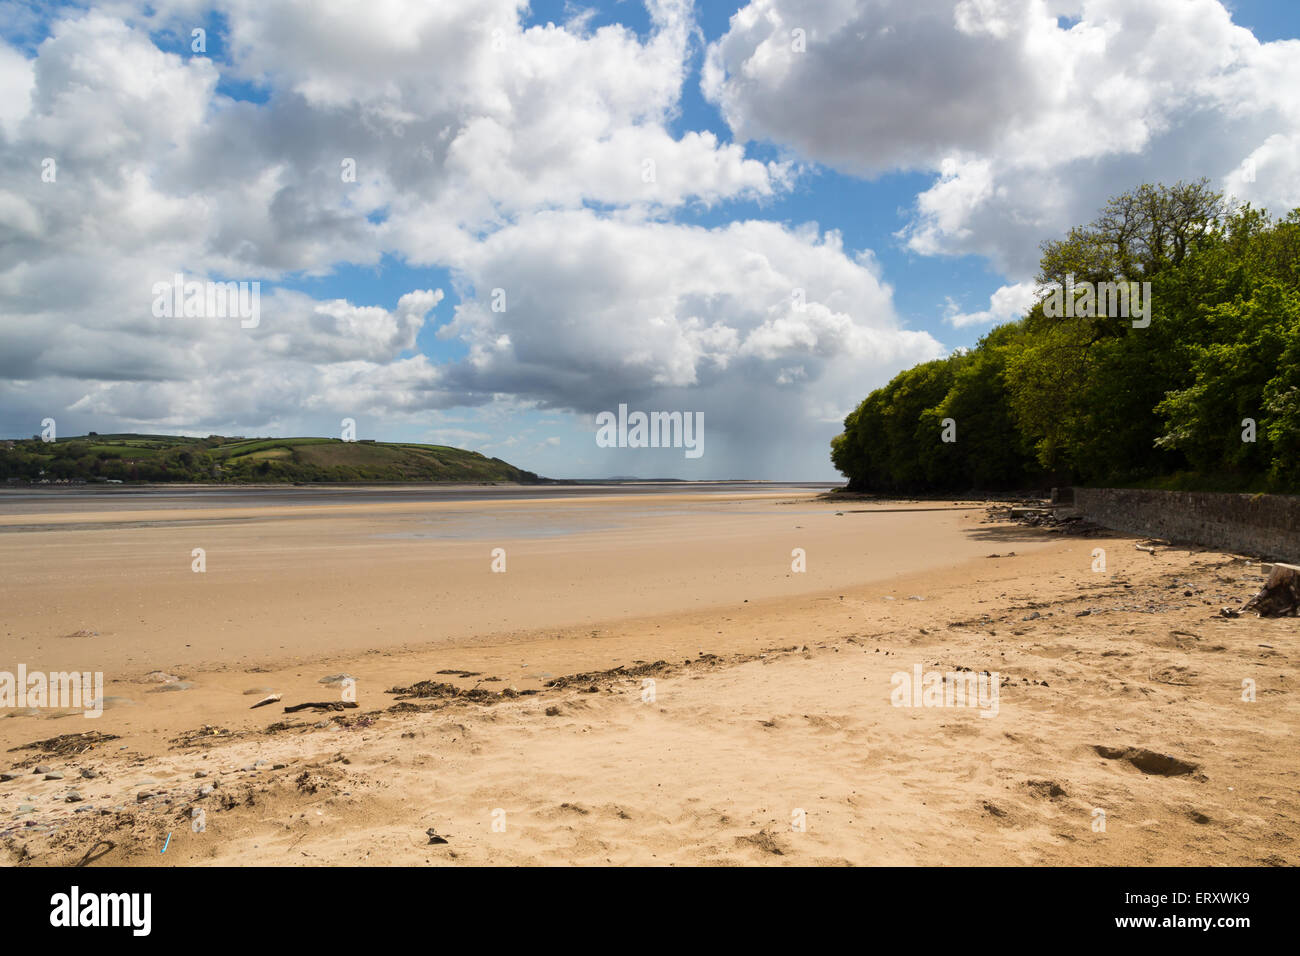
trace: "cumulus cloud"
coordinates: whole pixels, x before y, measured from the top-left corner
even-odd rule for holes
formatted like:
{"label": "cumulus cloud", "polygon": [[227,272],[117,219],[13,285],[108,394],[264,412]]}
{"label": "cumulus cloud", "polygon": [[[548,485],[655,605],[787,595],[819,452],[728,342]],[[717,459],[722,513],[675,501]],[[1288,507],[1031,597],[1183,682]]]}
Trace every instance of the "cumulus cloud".
{"label": "cumulus cloud", "polygon": [[[847,172],[870,176],[897,169],[933,171],[936,181],[920,195],[902,238],[912,250],[926,255],[974,253],[988,257],[1006,274],[1022,280],[1033,273],[1038,242],[1092,216],[1108,195],[1127,185],[1206,176],[1281,213],[1296,203],[1293,138],[1300,133],[1300,106],[1290,92],[1300,85],[1300,41],[1259,42],[1218,0],[1157,0],[1136,4],[1113,0],[915,0],[903,4],[874,0],[754,0],[733,17],[729,31],[710,46],[702,85],[740,139],[768,140]],[[1235,173],[1250,155],[1257,155],[1258,176],[1247,185]],[[795,29],[805,31],[805,51],[798,52],[790,40]]]}
{"label": "cumulus cloud", "polygon": [[[444,266],[510,219],[537,209],[609,204],[640,218],[690,203],[773,195],[788,183],[784,165],[759,163],[706,132],[673,137],[668,131],[680,94],[691,21],[688,3],[652,1],[652,31],[643,39],[624,27],[522,27],[516,2],[430,4],[381,0],[334,4],[165,1],[151,5],[111,2],[91,10],[57,9],[33,57],[1,43],[0,243],[6,252],[0,270],[0,365],[11,429],[37,406],[158,424],[239,422],[270,428],[284,410],[361,405],[394,416],[475,399],[441,389],[444,371],[426,357],[407,355],[442,291],[411,291],[395,304],[322,301],[272,285],[294,274],[324,274],[344,263],[371,265],[384,256]],[[215,318],[163,318],[150,314],[151,289],[179,272],[188,278],[268,282],[261,326],[253,331]],[[208,42],[221,60],[189,51],[189,27],[216,13],[228,29]],[[223,80],[266,90],[265,102],[233,100],[218,89]],[[167,53],[154,40],[180,37]]]}
{"label": "cumulus cloud", "polygon": [[1034,305],[1038,298],[1038,285],[1033,282],[1024,282],[1011,285],[1004,285],[991,295],[988,309],[964,314],[955,302],[949,299],[947,305],[946,321],[955,328],[962,328],[980,325],[989,325],[1007,322],[1020,318]]}
{"label": "cumulus cloud", "polygon": [[[871,386],[883,383],[897,368],[940,355],[944,349],[928,333],[904,330],[893,311],[892,294],[869,255],[850,256],[836,232],[820,233],[815,226],[792,229],[767,221],[739,221],[713,229],[666,223],[621,222],[585,210],[539,213],[472,246],[458,266],[464,300],[440,334],[470,343],[468,359],[446,368],[446,385],[480,397],[506,391],[542,406],[593,414],[619,406],[703,411],[738,473],[760,473],[777,465],[790,448],[816,445],[819,458],[842,417]],[[493,311],[493,290],[498,290],[505,310]]]}

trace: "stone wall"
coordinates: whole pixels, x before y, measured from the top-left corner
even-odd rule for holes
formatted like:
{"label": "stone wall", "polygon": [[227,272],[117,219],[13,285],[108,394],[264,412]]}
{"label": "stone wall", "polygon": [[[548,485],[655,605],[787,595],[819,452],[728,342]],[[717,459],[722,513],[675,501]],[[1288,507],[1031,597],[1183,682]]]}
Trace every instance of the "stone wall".
{"label": "stone wall", "polygon": [[1107,528],[1131,534],[1138,534],[1275,560],[1300,563],[1300,496],[1180,492],[1130,489],[1074,488],[1074,505],[1086,518]]}

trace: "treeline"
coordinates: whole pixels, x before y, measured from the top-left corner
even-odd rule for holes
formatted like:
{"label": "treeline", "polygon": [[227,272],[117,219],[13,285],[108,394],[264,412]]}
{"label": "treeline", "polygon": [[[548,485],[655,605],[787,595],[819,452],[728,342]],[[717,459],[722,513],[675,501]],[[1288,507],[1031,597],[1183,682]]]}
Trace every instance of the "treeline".
{"label": "treeline", "polygon": [[142,441],[136,446],[100,444],[101,439],[93,433],[83,438],[47,442],[37,438],[0,443],[0,478],[34,482],[44,480],[197,481],[212,480],[219,472],[219,463],[208,455],[208,449],[225,440],[214,437],[211,441],[178,438],[174,447],[169,448],[158,443]]}
{"label": "treeline", "polygon": [[[1052,485],[1114,485],[1211,490],[1300,492],[1300,208],[1279,221],[1248,205],[1233,208],[1203,180],[1171,187],[1147,185],[1110,200],[1097,220],[1043,246],[1038,280],[1044,295],[1024,318],[992,329],[973,349],[908,369],[871,394],[846,418],[844,432],[832,440],[832,460],[854,490],[884,493],[1042,488]],[[1114,295],[1101,310],[1094,286],[1122,282],[1150,283],[1145,316],[1118,317]]]}

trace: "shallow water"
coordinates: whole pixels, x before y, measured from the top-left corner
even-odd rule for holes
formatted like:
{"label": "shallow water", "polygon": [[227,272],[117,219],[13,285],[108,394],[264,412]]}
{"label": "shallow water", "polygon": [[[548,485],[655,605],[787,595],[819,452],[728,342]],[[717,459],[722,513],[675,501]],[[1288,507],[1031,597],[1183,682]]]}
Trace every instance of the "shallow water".
{"label": "shallow water", "polygon": [[329,486],[177,486],[34,488],[0,489],[0,514],[47,513],[96,509],[109,505],[116,510],[167,508],[199,508],[301,505],[337,502],[358,503],[398,503],[544,500],[557,498],[641,495],[768,493],[784,491],[824,491],[839,486],[834,482],[789,482],[723,481],[715,482],[628,482],[561,485],[475,485]]}

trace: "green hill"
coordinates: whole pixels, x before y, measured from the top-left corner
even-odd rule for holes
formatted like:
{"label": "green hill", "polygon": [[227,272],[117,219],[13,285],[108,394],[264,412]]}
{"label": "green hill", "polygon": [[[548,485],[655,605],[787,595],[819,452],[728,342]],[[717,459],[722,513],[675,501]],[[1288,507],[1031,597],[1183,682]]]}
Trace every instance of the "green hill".
{"label": "green hill", "polygon": [[0,442],[0,478],[32,481],[74,479],[87,481],[210,482],[228,483],[386,481],[437,482],[502,482],[535,483],[542,479],[500,459],[449,446],[314,438],[242,438],[93,433],[47,443],[36,438]]}

